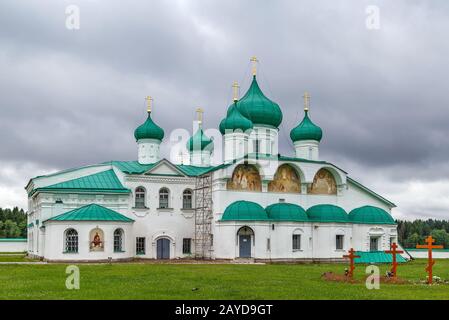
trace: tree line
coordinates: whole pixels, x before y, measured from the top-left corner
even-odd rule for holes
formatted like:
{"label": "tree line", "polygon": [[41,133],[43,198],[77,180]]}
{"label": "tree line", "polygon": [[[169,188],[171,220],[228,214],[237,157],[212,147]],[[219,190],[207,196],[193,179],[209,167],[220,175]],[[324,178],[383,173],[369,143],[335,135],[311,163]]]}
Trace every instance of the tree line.
{"label": "tree line", "polygon": [[426,237],[430,235],[436,240],[435,244],[443,245],[444,247],[449,249],[449,221],[441,220],[427,219],[429,220],[422,220],[418,219],[418,220],[411,221],[397,220],[398,228],[398,240],[401,245],[406,248],[415,248],[417,243],[423,244]]}
{"label": "tree line", "polygon": [[4,209],[0,208],[0,238],[27,238],[27,214],[23,209],[19,209],[17,206],[12,209]]}

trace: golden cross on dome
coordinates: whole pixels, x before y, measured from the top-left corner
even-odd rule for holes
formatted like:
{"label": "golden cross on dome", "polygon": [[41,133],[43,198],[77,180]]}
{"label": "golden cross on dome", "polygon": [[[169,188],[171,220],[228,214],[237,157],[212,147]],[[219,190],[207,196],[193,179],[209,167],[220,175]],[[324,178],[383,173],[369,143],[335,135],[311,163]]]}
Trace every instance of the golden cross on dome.
{"label": "golden cross on dome", "polygon": [[251,57],[250,61],[252,62],[252,74],[255,76],[257,72],[257,65],[258,61],[256,56],[252,56],[254,57]]}
{"label": "golden cross on dome", "polygon": [[147,96],[145,99],[147,102],[147,111],[150,112],[151,112],[152,103],[153,99],[151,96]]}
{"label": "golden cross on dome", "polygon": [[303,96],[304,102],[304,110],[307,111],[309,110],[310,104],[310,94],[306,91]]}
{"label": "golden cross on dome", "polygon": [[200,107],[199,106],[196,110],[197,114],[198,124],[201,126],[202,123],[204,110]]}
{"label": "golden cross on dome", "polygon": [[232,86],[233,88],[233,100],[234,102],[238,101],[239,91],[239,86],[237,82],[235,80]]}

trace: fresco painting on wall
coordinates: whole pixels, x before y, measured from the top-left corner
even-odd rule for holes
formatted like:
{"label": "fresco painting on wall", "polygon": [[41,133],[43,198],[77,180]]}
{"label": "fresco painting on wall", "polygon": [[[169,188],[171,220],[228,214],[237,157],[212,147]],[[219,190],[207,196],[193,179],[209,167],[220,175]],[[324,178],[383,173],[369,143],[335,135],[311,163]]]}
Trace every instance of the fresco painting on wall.
{"label": "fresco painting on wall", "polygon": [[268,187],[268,192],[277,192],[296,193],[300,193],[301,189],[301,182],[295,169],[291,165],[285,164],[279,167],[275,173],[273,181],[269,182]]}
{"label": "fresco painting on wall", "polygon": [[239,164],[234,170],[231,180],[228,181],[227,185],[227,189],[232,190],[260,191],[262,190],[261,179],[258,170],[255,166],[246,164]]}
{"label": "fresco painting on wall", "polygon": [[320,169],[316,174],[313,181],[312,185],[308,187],[308,193],[311,194],[325,194],[330,195],[337,194],[337,187],[336,182],[333,176],[328,170],[324,169]]}
{"label": "fresco painting on wall", "polygon": [[96,229],[91,230],[90,235],[90,250],[93,251],[103,251],[104,249],[104,235],[102,230],[98,228],[94,228]]}

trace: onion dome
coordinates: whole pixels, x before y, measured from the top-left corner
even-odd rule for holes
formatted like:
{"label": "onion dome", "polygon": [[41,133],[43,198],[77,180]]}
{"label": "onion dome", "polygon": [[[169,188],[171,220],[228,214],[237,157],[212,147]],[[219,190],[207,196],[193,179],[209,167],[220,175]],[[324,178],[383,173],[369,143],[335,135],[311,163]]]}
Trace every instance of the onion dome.
{"label": "onion dome", "polygon": [[212,151],[213,149],[213,143],[212,139],[211,139],[205,135],[201,127],[197,130],[197,131],[188,141],[186,146],[189,151],[201,151],[205,150]]}
{"label": "onion dome", "polygon": [[276,203],[271,205],[267,206],[265,210],[270,220],[283,221],[307,221],[309,220],[305,210],[300,206],[295,204],[289,203]]}
{"label": "onion dome", "polygon": [[319,142],[322,138],[322,129],[316,125],[312,122],[308,115],[308,111],[306,108],[304,117],[301,123],[296,127],[291,130],[290,135],[293,142],[304,140],[314,140]]}
{"label": "onion dome", "polygon": [[162,141],[162,140],[164,136],[164,132],[162,128],[155,124],[151,118],[151,112],[148,112],[148,116],[146,121],[134,131],[134,135],[136,139],[136,140],[147,139],[154,139]]}
{"label": "onion dome", "polygon": [[306,211],[310,221],[317,222],[341,222],[345,223],[349,222],[348,215],[345,210],[340,207],[334,205],[326,204],[322,204],[320,205],[316,205],[311,207]]}
{"label": "onion dome", "polygon": [[253,125],[267,125],[278,128],[282,121],[282,113],[278,104],[272,101],[265,96],[259,87],[255,74],[254,76],[251,85],[246,93],[237,103],[237,109],[243,116],[252,121]]}
{"label": "onion dome", "polygon": [[248,220],[246,221],[255,220],[259,221],[262,220],[268,220],[267,214],[262,206],[256,203],[248,201],[242,201],[238,201],[234,202],[227,207],[224,212],[221,220],[229,221],[242,220]]}
{"label": "onion dome", "polygon": [[221,121],[219,128],[221,133],[225,134],[226,130],[240,130],[243,132],[253,128],[253,124],[252,121],[244,117],[239,111],[236,106],[236,102],[230,106],[227,113],[227,117]]}
{"label": "onion dome", "polygon": [[349,218],[350,222],[362,224],[385,224],[394,225],[395,221],[389,213],[382,209],[377,207],[371,206],[363,206],[352,210],[349,214]]}

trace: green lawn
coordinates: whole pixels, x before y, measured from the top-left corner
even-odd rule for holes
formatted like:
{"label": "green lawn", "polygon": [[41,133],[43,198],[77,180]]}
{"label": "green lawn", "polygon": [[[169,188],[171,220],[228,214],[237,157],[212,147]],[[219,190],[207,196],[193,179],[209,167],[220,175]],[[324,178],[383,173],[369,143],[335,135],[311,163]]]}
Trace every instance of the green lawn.
{"label": "green lawn", "polygon": [[28,262],[37,261],[32,259],[27,258],[25,253],[0,253],[0,262]]}
{"label": "green lawn", "polygon": [[[36,265],[0,265],[0,299],[449,299],[449,285],[440,285],[428,286],[417,282],[425,278],[424,270],[426,261],[419,260],[398,266],[398,275],[415,283],[396,285],[381,284],[380,290],[367,290],[363,283],[351,284],[328,282],[321,279],[321,274],[326,271],[343,272],[345,265],[337,264],[293,265],[233,265],[229,264],[213,265],[149,264],[107,264],[97,265],[79,264],[81,278],[79,290],[69,290],[65,288],[66,275],[65,271],[66,265],[60,264]],[[449,279],[449,261],[437,260],[433,273],[444,279]],[[357,278],[362,279],[365,266],[358,266],[356,270]],[[382,276],[388,266],[382,264],[381,268]],[[192,287],[199,290],[192,291]]]}

